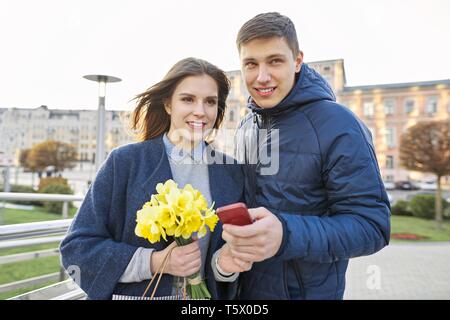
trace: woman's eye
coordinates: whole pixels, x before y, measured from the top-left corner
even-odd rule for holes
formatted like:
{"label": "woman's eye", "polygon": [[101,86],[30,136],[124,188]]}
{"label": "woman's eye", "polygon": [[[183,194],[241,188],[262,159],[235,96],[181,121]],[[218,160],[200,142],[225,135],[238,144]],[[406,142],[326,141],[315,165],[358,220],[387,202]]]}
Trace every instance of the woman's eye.
{"label": "woman's eye", "polygon": [[217,104],[217,101],[214,99],[210,99],[212,100],[208,100],[205,102],[209,105],[214,106]]}
{"label": "woman's eye", "polygon": [[183,97],[182,100],[184,102],[191,102],[194,100],[190,97]]}

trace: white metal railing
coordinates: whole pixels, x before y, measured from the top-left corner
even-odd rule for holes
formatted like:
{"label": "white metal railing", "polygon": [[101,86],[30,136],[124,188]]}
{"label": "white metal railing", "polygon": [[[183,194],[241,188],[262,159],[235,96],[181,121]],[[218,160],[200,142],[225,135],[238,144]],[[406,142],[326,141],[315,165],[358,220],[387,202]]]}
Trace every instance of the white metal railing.
{"label": "white metal railing", "polygon": [[[47,243],[58,243],[63,239],[72,219],[47,221],[0,226],[0,249],[7,249]],[[64,269],[60,267],[60,272],[39,276],[10,283],[0,285],[0,293],[11,291],[50,281],[63,281],[66,277]],[[0,256],[0,265],[17,261],[23,261],[27,259],[32,259],[44,256],[49,256],[59,254],[59,250],[56,248],[45,251],[30,252],[12,255]]]}
{"label": "white metal railing", "polygon": [[0,226],[0,241],[5,240],[23,238],[39,235],[45,234],[46,235],[58,233],[65,233],[70,225],[73,219],[65,219],[63,220],[56,220],[36,222],[7,225]]}
{"label": "white metal railing", "polygon": [[6,249],[56,242],[60,242],[64,237],[66,232],[72,221],[72,219],[47,221],[0,226],[0,249]]}
{"label": "white metal railing", "polygon": [[4,192],[0,192],[0,201],[50,201],[63,202],[62,215],[63,219],[68,219],[68,214],[69,208],[68,203],[71,201],[82,201],[85,197],[82,195],[76,195],[54,194],[30,193],[18,193]]}
{"label": "white metal railing", "polygon": [[86,294],[75,283],[72,279],[69,279],[64,281],[53,284],[46,287],[42,288],[32,291],[13,297],[7,300],[81,300],[86,298]]}
{"label": "white metal railing", "polygon": [[[0,225],[0,249],[7,249],[49,243],[59,243],[64,237],[73,219],[68,219],[68,203],[71,201],[82,201],[85,196],[75,195],[45,194],[11,193],[0,192],[0,201],[18,201],[22,200],[27,201],[53,201],[64,202],[63,206],[62,215],[64,219],[60,220],[26,223],[10,225]],[[58,283],[42,288],[11,298],[13,300],[55,299],[60,300],[81,299],[85,297],[84,293],[71,279],[67,280],[65,270],[61,267],[60,272],[49,274],[5,284],[0,285],[0,292],[6,292],[22,288],[41,283],[60,280]],[[43,257],[59,255],[58,248],[22,253],[4,256],[0,256],[0,265],[14,262],[21,261]]]}

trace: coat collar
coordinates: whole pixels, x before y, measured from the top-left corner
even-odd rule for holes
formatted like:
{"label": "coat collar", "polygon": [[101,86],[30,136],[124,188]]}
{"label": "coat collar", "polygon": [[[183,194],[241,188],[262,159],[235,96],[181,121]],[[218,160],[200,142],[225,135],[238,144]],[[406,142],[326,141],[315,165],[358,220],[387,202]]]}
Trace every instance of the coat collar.
{"label": "coat collar", "polygon": [[[161,136],[158,137],[149,141],[152,142],[153,147],[151,151],[149,150],[145,153],[153,153],[153,157],[157,160],[156,164],[148,177],[141,186],[142,187],[143,195],[145,201],[149,201],[151,197],[156,191],[156,185],[159,183],[163,183],[168,180],[173,178],[168,158],[166,154],[161,134]],[[150,159],[151,154],[148,154]],[[153,165],[151,162],[149,165]]]}

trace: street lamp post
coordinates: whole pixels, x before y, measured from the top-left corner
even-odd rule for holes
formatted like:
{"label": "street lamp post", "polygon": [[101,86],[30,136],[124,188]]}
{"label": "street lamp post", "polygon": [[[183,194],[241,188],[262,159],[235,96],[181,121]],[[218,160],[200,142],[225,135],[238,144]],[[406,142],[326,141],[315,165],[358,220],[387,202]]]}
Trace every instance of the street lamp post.
{"label": "street lamp post", "polygon": [[119,82],[122,80],[116,77],[104,75],[86,75],[82,77],[89,80],[98,82],[99,86],[98,114],[97,119],[97,133],[95,161],[95,165],[96,171],[98,171],[105,158],[105,105],[106,87],[106,83],[113,82]]}

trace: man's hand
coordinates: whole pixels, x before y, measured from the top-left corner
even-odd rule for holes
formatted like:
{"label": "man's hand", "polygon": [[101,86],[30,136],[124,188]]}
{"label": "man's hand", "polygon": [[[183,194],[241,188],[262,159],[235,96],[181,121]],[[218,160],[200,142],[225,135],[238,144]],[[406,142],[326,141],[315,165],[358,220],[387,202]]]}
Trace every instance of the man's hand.
{"label": "man's hand", "polygon": [[238,258],[232,256],[230,248],[228,244],[224,244],[220,250],[218,260],[218,264],[221,270],[228,273],[243,272],[250,270],[252,266],[252,262],[243,261]]}
{"label": "man's hand", "polygon": [[242,261],[257,262],[265,260],[274,256],[278,251],[282,241],[283,231],[281,222],[275,215],[265,208],[260,207],[253,209],[249,209],[250,216],[256,221],[253,224],[244,226],[238,226],[227,224],[223,226],[222,238],[226,241],[230,248],[232,256]]}

